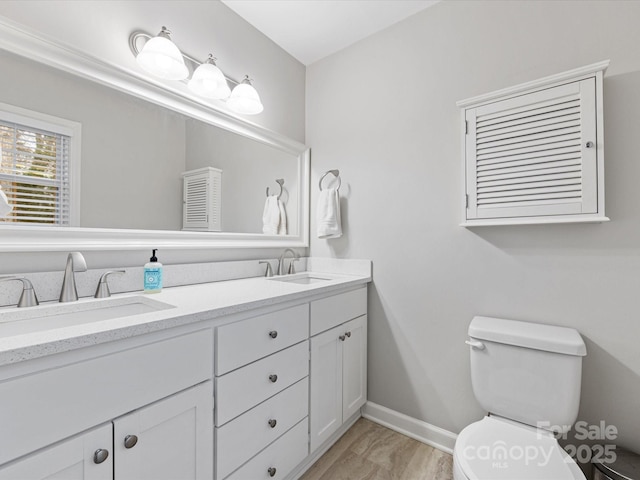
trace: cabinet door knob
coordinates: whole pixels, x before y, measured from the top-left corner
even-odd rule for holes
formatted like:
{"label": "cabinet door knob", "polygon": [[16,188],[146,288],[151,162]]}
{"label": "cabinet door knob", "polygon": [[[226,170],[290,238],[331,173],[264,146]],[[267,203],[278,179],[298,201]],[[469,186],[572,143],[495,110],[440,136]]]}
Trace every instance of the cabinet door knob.
{"label": "cabinet door knob", "polygon": [[94,455],[93,460],[95,464],[100,464],[102,463],[108,458],[109,454],[108,450],[104,449],[97,449],[94,453]]}
{"label": "cabinet door knob", "polygon": [[278,332],[274,330],[269,332],[269,336],[273,339],[274,339],[278,336]]}
{"label": "cabinet door knob", "polygon": [[270,477],[274,477],[276,473],[276,468],[274,467],[270,467],[267,471]]}
{"label": "cabinet door knob", "polygon": [[271,419],[267,421],[269,422],[268,423],[271,428],[276,428],[274,427],[278,424],[277,423],[276,419]]}
{"label": "cabinet door knob", "polygon": [[349,331],[345,333],[346,337],[349,338],[351,337],[351,332]]}
{"label": "cabinet door knob", "polygon": [[594,143],[590,141],[588,141],[589,142],[586,142],[585,146],[587,147],[585,148],[590,148],[594,147]]}
{"label": "cabinet door knob", "polygon": [[126,435],[124,439],[124,444],[125,448],[129,449],[134,447],[137,443],[139,438],[135,435]]}
{"label": "cabinet door knob", "polygon": [[269,375],[269,380],[273,383],[275,383],[277,381],[278,377],[276,374],[271,374],[273,375]]}
{"label": "cabinet door knob", "polygon": [[339,338],[341,341],[345,341],[346,338],[345,335],[340,335]]}

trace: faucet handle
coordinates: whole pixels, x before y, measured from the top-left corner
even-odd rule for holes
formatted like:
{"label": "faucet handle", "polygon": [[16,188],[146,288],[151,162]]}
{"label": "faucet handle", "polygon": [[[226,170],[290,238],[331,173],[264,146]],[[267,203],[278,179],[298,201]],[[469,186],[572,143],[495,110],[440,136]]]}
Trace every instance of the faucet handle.
{"label": "faucet handle", "polygon": [[294,274],[296,273],[294,265],[295,262],[300,260],[300,258],[296,257],[291,259],[288,270],[288,274]]}
{"label": "faucet handle", "polygon": [[265,277],[271,277],[273,276],[273,272],[271,264],[269,261],[263,260],[265,261],[260,261],[257,263],[261,264],[265,264],[267,265],[265,273]]}
{"label": "faucet handle", "polygon": [[95,298],[107,298],[111,296],[111,293],[108,284],[108,276],[112,274],[123,274],[127,272],[124,270],[112,270],[108,271],[101,275],[94,297]]}
{"label": "faucet handle", "polygon": [[23,289],[17,305],[19,308],[35,306],[39,305],[38,299],[32,284],[27,278],[14,276],[7,277],[0,277],[0,282],[4,281],[15,280],[23,282]]}

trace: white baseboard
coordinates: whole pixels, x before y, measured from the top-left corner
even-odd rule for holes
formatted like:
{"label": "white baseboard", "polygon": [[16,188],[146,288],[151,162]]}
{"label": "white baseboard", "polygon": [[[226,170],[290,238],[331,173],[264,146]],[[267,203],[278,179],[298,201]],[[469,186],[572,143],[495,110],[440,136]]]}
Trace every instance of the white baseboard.
{"label": "white baseboard", "polygon": [[457,435],[441,428],[390,409],[372,402],[367,402],[363,408],[363,417],[388,428],[445,452],[452,454]]}

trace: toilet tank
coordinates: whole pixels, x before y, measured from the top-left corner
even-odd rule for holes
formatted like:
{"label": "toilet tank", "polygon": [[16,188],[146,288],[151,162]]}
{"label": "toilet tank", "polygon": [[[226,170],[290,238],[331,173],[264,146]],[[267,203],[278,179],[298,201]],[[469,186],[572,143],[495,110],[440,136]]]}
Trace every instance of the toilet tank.
{"label": "toilet tank", "polygon": [[586,347],[579,333],[575,329],[519,321],[477,316],[473,318],[468,330],[469,336],[472,386],[475,396],[484,409],[489,413],[547,430],[567,431],[576,419],[580,402],[582,357],[586,355]]}

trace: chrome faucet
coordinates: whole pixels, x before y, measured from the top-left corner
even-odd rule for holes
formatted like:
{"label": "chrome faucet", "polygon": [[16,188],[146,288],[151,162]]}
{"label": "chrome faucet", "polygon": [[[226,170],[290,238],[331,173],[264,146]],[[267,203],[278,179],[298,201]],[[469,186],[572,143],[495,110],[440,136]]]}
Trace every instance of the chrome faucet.
{"label": "chrome faucet", "polygon": [[39,303],[33,286],[29,280],[23,277],[10,276],[8,277],[0,277],[0,282],[12,280],[21,281],[23,284],[23,289],[17,305],[19,308],[26,307],[37,306]]}
{"label": "chrome faucet", "polygon": [[77,301],[78,297],[75,280],[74,272],[83,272],[87,271],[86,261],[80,252],[73,252],[68,254],[66,265],[60,296],[59,302],[68,302]]}
{"label": "chrome faucet", "polygon": [[277,271],[277,275],[285,275],[284,261],[287,253],[292,253],[292,259],[290,263],[289,273],[294,273],[294,269],[292,267],[294,261],[299,259],[299,257],[291,248],[287,248],[282,254],[279,259],[278,264]]}

